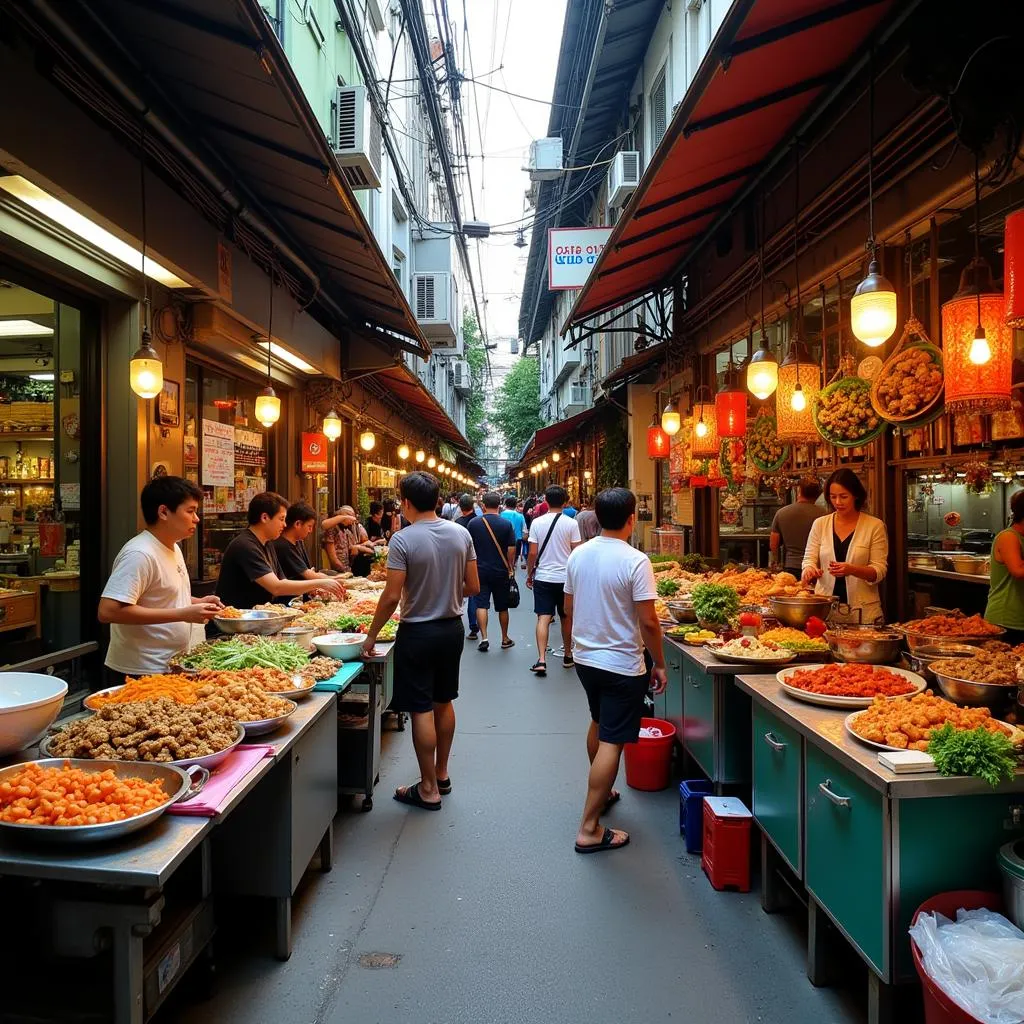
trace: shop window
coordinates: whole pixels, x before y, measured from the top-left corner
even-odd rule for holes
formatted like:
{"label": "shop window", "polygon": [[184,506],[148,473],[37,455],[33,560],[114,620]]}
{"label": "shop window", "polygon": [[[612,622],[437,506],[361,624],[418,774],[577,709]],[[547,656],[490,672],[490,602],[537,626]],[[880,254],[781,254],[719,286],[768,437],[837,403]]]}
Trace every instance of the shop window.
{"label": "shop window", "polygon": [[651,90],[650,103],[651,146],[652,154],[656,150],[664,135],[667,127],[667,98],[666,67],[663,66],[657,77]]}

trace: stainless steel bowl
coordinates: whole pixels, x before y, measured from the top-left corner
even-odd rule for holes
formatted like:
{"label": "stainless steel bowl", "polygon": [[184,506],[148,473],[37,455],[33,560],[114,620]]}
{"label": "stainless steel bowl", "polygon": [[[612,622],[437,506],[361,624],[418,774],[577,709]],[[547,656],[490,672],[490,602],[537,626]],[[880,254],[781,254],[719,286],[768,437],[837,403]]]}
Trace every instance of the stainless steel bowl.
{"label": "stainless steel bowl", "polygon": [[978,648],[966,644],[950,643],[934,643],[930,645],[923,645],[909,652],[907,656],[912,670],[922,676],[931,685],[937,684],[936,678],[930,667],[931,662],[942,658],[959,657],[970,657],[978,653]]}
{"label": "stainless steel bowl", "polygon": [[1024,928],[1024,839],[1005,843],[1000,849],[998,859],[1003,881],[1004,896],[1007,916],[1019,928]]}
{"label": "stainless steel bowl", "polygon": [[294,642],[305,650],[310,651],[314,650],[313,639],[319,631],[313,627],[295,626],[286,626],[275,636],[278,640]]}
{"label": "stainless steel bowl", "polygon": [[668,601],[667,606],[674,620],[679,624],[693,623],[697,622],[697,615],[693,608],[692,602],[676,601]]}
{"label": "stainless steel bowl", "polygon": [[834,602],[834,598],[829,595],[815,595],[784,597],[770,597],[769,600],[772,613],[783,625],[802,630],[810,617],[815,616],[825,620]]}
{"label": "stainless steel bowl", "polygon": [[247,737],[264,735],[274,731],[282,725],[295,711],[297,706],[293,701],[289,700],[291,707],[283,714],[270,719],[240,723],[244,729]]}
{"label": "stainless steel bowl", "polygon": [[214,617],[213,621],[222,632],[232,634],[250,634],[269,635],[278,632],[290,623],[299,613],[294,609],[289,609],[282,606],[280,613],[267,610],[245,610],[239,618]]}
{"label": "stainless steel bowl", "polygon": [[998,632],[982,636],[970,636],[962,635],[946,637],[921,633],[909,630],[901,626],[893,626],[903,634],[907,650],[912,654],[923,647],[931,647],[939,645],[947,646],[951,644],[978,647],[990,640],[997,640],[1007,631],[1000,627]]}
{"label": "stainless steel bowl", "polygon": [[971,555],[957,555],[950,558],[954,571],[961,574],[974,575],[983,575],[986,571],[988,560],[987,556]]}
{"label": "stainless steel bowl", "polygon": [[892,664],[900,658],[901,634],[869,626],[848,626],[839,630],[825,632],[825,639],[834,657],[843,662],[882,665]]}
{"label": "stainless steel bowl", "polygon": [[983,683],[960,679],[942,674],[932,668],[932,673],[942,693],[949,699],[959,704],[973,706],[997,707],[1013,700],[1017,692],[1017,684],[1004,685]]}

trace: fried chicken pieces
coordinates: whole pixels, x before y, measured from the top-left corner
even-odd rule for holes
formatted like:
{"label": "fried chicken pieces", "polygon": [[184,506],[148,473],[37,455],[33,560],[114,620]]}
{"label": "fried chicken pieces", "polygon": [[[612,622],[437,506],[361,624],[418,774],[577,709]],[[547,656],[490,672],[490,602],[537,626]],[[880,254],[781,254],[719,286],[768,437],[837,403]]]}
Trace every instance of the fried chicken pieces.
{"label": "fried chicken pieces", "polygon": [[936,696],[928,690],[907,700],[888,700],[877,697],[868,709],[856,716],[850,724],[854,731],[868,741],[903,749],[927,751],[931,731],[948,722],[955,728],[967,730],[982,727],[991,732],[1009,732],[1006,726],[992,718],[989,709],[982,707],[961,707]]}

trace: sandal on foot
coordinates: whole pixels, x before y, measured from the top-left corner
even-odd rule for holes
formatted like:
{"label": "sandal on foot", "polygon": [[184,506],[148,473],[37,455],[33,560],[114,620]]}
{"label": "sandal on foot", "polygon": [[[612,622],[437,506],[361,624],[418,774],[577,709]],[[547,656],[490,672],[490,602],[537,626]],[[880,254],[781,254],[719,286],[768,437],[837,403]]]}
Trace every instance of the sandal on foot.
{"label": "sandal on foot", "polygon": [[613,806],[621,800],[621,792],[613,791],[604,805],[602,810],[602,814],[607,814]]}
{"label": "sandal on foot", "polygon": [[562,662],[563,668],[570,668],[574,667],[574,660],[572,656],[564,656]]}
{"label": "sandal on foot", "polygon": [[501,646],[502,649],[508,649],[515,646],[515,642],[509,638],[502,641]]}
{"label": "sandal on foot", "polygon": [[486,653],[489,649],[489,640],[485,639],[478,644],[478,652]]}
{"label": "sandal on foot", "polygon": [[536,661],[530,670],[538,676],[546,676],[546,663],[543,661]]}
{"label": "sandal on foot", "polygon": [[451,793],[452,789],[452,784],[450,778],[444,779],[438,778],[437,781],[439,792],[443,795],[447,795]]}
{"label": "sandal on foot", "polygon": [[579,842],[575,843],[575,852],[582,854],[587,854],[621,849],[629,844],[630,838],[628,833],[623,833],[626,837],[621,841],[615,842],[616,835],[615,831],[610,828],[605,828],[600,842],[596,844],[591,844],[581,845]]}
{"label": "sandal on foot", "polygon": [[423,799],[419,791],[419,781],[406,789],[404,793],[396,789],[394,795],[394,799],[399,802],[408,805],[431,811],[439,811],[443,803],[439,800],[433,803],[427,801]]}

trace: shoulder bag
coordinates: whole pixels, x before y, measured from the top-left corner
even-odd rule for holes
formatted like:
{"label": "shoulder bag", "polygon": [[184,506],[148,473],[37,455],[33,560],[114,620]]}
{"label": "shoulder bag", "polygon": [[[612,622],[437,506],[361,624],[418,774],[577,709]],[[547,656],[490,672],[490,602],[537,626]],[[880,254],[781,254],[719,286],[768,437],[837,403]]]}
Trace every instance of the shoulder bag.
{"label": "shoulder bag", "polygon": [[485,514],[482,518],[484,524],[487,529],[494,544],[497,549],[502,562],[508,571],[509,592],[508,595],[508,604],[510,608],[518,608],[520,603],[521,596],[515,576],[514,571],[514,565],[510,568],[505,554],[496,538],[492,528],[488,522]]}

